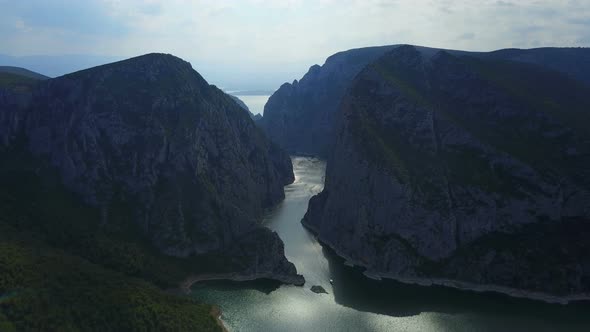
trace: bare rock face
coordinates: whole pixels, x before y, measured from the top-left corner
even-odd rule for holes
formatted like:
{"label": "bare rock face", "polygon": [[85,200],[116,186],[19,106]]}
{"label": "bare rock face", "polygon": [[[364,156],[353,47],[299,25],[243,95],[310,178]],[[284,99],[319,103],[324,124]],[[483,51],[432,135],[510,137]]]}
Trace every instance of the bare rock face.
{"label": "bare rock face", "polygon": [[319,238],[353,263],[366,267],[371,274],[396,278],[437,278],[558,295],[590,293],[590,244],[582,239],[590,234],[590,134],[590,88],[579,81],[539,66],[452,54],[443,51],[427,52],[411,46],[403,46],[393,50],[369,65],[358,75],[342,102],[341,117],[333,153],[328,161],[324,191],[311,200],[303,223],[318,234]]}
{"label": "bare rock face", "polygon": [[[234,252],[241,246],[254,249],[251,257],[261,257],[254,265],[261,269],[286,275],[296,275],[295,267],[284,258],[281,241],[276,234],[257,226],[256,222],[263,210],[284,198],[283,186],[295,180],[289,156],[270,142],[249,117],[230,97],[204,80],[187,62],[170,55],[149,54],[143,56],[78,72],[42,82],[28,95],[19,95],[4,91],[0,93],[0,141],[4,149],[19,146],[58,172],[65,187],[79,195],[84,202],[100,209],[103,224],[113,222],[113,216],[123,213],[139,225],[145,236],[164,253],[176,256],[185,256],[219,251]],[[257,237],[266,245],[251,246]]]}
{"label": "bare rock face", "polygon": [[283,84],[269,99],[265,106],[264,115],[261,121],[261,126],[271,140],[289,152],[326,156],[332,143],[335,119],[340,101],[353,79],[367,64],[394,47],[395,46],[386,46],[382,47],[374,47],[352,50],[335,54],[328,58],[323,66],[313,65],[301,80]]}
{"label": "bare rock face", "polygon": [[[309,154],[324,157],[328,156],[335,141],[338,128],[338,114],[343,98],[357,75],[370,63],[392,50],[403,45],[391,45],[387,46],[354,49],[337,53],[329,57],[322,66],[315,65],[298,81],[283,84],[270,98],[265,107],[264,116],[260,122],[261,126],[272,141],[291,153]],[[450,54],[458,56],[468,55],[482,59],[503,60],[540,65],[565,74],[590,85],[590,49],[578,48],[540,48],[536,49],[508,49],[491,52],[469,52],[453,50],[445,51]],[[441,50],[440,49],[414,46],[428,57]]]}

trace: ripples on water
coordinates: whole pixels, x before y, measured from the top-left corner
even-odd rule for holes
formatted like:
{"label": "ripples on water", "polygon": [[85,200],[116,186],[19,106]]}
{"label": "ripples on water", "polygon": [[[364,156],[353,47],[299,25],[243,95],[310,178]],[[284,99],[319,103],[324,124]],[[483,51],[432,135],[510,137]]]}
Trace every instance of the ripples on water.
{"label": "ripples on water", "polygon": [[[493,294],[478,294],[439,287],[410,286],[391,281],[380,282],[365,278],[359,270],[344,266],[342,261],[330,251],[325,249],[301,226],[300,221],[306,211],[309,198],[323,190],[325,163],[313,158],[293,157],[295,183],[285,187],[286,199],[264,217],[264,224],[278,233],[285,243],[286,256],[306,278],[305,287],[287,286],[267,281],[258,281],[249,283],[217,282],[200,283],[194,286],[192,295],[199,300],[220,305],[223,312],[222,319],[231,331],[590,331],[590,305],[584,304],[566,306],[552,305]],[[314,285],[322,285],[330,294],[315,294],[308,289]],[[330,284],[329,279],[334,279],[334,285]]]}

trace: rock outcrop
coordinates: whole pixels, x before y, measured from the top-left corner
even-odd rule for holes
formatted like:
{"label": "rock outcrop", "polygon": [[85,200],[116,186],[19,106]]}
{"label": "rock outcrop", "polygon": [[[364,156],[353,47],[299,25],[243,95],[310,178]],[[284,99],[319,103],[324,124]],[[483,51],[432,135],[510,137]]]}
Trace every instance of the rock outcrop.
{"label": "rock outcrop", "polygon": [[295,267],[284,258],[282,242],[275,233],[256,224],[264,209],[284,199],[283,186],[294,180],[291,162],[288,155],[271,143],[243,110],[222,91],[208,84],[187,62],[170,55],[150,54],[127,60],[97,67],[41,82],[30,92],[16,93],[6,90],[0,91],[0,146],[3,150],[18,149],[29,153],[40,161],[39,168],[56,169],[64,186],[100,212],[102,223],[107,225],[123,215],[134,222],[150,242],[164,254],[183,257],[215,252],[238,257],[245,270],[236,272],[274,275],[283,281],[296,277]]}
{"label": "rock outcrop", "polygon": [[462,283],[510,293],[517,290],[537,294],[566,297],[590,293],[590,244],[583,239],[590,234],[590,127],[590,87],[565,75],[535,65],[487,59],[442,51],[429,52],[410,46],[402,46],[391,51],[366,67],[354,81],[342,102],[337,139],[328,163],[324,191],[311,199],[303,224],[318,234],[319,239],[355,264],[366,267],[369,275],[409,280],[448,280],[445,284]]}
{"label": "rock outcrop", "polygon": [[[317,155],[323,157],[327,157],[335,139],[337,113],[343,97],[358,73],[371,62],[400,45],[387,46],[356,49],[340,52],[329,57],[322,66],[315,65],[298,81],[283,84],[270,98],[266,105],[263,118],[260,123],[270,139],[289,152]],[[526,50],[516,49],[509,49],[492,52],[470,52],[446,50],[451,54],[459,56],[468,55],[484,59],[506,60],[540,65],[571,76],[590,85],[590,48],[539,48]],[[441,49],[415,47],[425,54],[434,54]]]}
{"label": "rock outcrop", "polygon": [[316,285],[314,285],[309,289],[313,292],[317,294],[328,294],[328,293],[322,286]]}

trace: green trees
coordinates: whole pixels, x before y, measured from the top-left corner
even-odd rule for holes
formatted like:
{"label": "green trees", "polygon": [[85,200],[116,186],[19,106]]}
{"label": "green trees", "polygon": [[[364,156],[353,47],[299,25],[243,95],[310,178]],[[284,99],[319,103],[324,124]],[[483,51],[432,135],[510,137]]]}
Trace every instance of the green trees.
{"label": "green trees", "polygon": [[211,313],[212,307],[187,298],[167,293],[161,289],[175,287],[187,273],[185,261],[160,255],[140,237],[131,224],[125,225],[125,215],[119,214],[116,227],[99,227],[99,217],[97,211],[81,203],[57,183],[49,183],[36,174],[30,160],[0,153],[3,161],[0,171],[0,331],[217,331],[219,327]]}

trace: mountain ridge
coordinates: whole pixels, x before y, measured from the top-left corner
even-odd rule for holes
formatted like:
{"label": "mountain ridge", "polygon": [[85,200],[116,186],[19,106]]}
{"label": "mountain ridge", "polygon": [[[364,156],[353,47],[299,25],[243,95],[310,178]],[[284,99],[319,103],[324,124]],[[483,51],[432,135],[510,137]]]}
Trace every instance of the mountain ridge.
{"label": "mountain ridge", "polygon": [[0,66],[0,73],[10,73],[19,75],[34,79],[41,80],[48,79],[50,78],[46,76],[36,72],[29,70],[25,68],[12,66]]}
{"label": "mountain ridge", "polygon": [[[391,50],[404,45],[394,45],[360,48],[339,52],[328,57],[322,66],[313,65],[301,80],[283,84],[271,97],[266,106],[261,126],[273,141],[291,153],[303,153],[327,157],[334,140],[334,125],[342,98],[356,75],[373,60]],[[439,51],[444,51],[454,55],[468,55],[478,58],[489,58],[529,63],[535,64],[566,74],[590,86],[590,48],[559,48],[511,49],[488,52],[474,52],[413,46],[428,57]]]}

